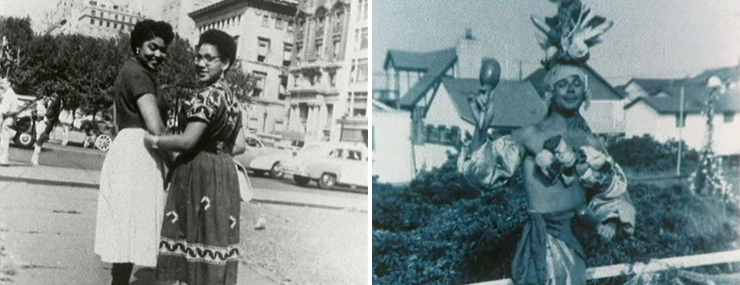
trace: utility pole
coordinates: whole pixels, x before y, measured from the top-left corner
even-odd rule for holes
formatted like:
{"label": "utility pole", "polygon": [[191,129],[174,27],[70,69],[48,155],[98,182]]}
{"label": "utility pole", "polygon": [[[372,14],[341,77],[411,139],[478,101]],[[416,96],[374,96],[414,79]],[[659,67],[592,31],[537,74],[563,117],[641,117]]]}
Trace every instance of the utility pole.
{"label": "utility pole", "polygon": [[684,114],[684,103],[685,89],[683,85],[680,90],[680,107],[678,127],[679,128],[678,143],[679,143],[678,148],[678,154],[676,171],[676,175],[680,177],[680,170],[682,158],[682,143],[683,145],[682,136],[682,130],[684,126],[684,122],[683,118]]}

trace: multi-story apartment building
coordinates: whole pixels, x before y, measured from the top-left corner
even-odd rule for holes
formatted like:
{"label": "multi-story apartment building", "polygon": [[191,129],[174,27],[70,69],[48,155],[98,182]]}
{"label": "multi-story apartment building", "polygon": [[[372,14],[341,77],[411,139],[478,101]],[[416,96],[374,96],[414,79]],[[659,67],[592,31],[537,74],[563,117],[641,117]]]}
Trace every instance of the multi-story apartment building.
{"label": "multi-story apartment building", "polygon": [[288,0],[227,0],[203,7],[188,14],[194,21],[199,34],[211,29],[219,29],[233,36],[237,44],[237,56],[246,72],[252,74],[257,80],[252,95],[252,102],[249,107],[247,126],[250,131],[261,133],[273,133],[285,130],[286,126],[286,99],[288,95],[287,87],[289,78],[287,70],[291,63],[294,46],[294,17],[296,13],[296,3]]}
{"label": "multi-story apartment building", "polygon": [[77,34],[103,38],[114,37],[121,33],[129,33],[137,22],[146,18],[141,12],[130,9],[128,5],[123,5],[109,2],[94,0],[84,1],[62,0],[57,3],[57,11],[54,17],[54,23],[65,23],[49,31],[54,33]]}
{"label": "multi-story apartment building", "polygon": [[196,43],[199,33],[194,21],[188,15],[188,13],[199,9],[217,1],[215,0],[164,0],[161,9],[161,20],[166,22],[172,25],[173,29],[181,38],[186,39],[193,45]]}
{"label": "multi-story apartment building", "polygon": [[367,85],[368,77],[367,36],[368,6],[366,0],[299,0],[296,21],[295,51],[290,71],[293,82],[289,88],[290,100],[288,125],[290,130],[305,134],[306,141],[363,141],[367,144]]}

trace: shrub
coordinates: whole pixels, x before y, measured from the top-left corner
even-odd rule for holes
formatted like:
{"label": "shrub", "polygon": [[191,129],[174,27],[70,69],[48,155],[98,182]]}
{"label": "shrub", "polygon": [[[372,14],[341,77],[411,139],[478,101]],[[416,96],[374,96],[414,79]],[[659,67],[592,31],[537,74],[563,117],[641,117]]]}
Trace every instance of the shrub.
{"label": "shrub", "polygon": [[[611,141],[607,145],[607,149],[617,163],[624,167],[629,167],[636,170],[655,171],[662,171],[674,169],[677,163],[679,142],[675,141],[669,141],[665,143],[660,143],[650,136],[646,135],[641,137],[636,137]],[[697,151],[689,149],[683,143],[682,154],[682,160],[686,169],[693,169],[693,165],[698,161],[699,155]]]}
{"label": "shrub", "polygon": [[[373,183],[373,222],[372,241],[373,253],[373,284],[462,284],[510,277],[510,266],[521,229],[527,218],[525,193],[515,185],[493,189],[478,189],[470,186],[457,172],[454,162],[450,161],[440,168],[420,174],[407,188]],[[672,185],[632,184],[629,190],[638,213],[635,234],[632,238],[601,242],[594,229],[577,226],[576,230],[587,251],[588,267],[727,250],[738,248],[740,211],[735,204],[711,198],[698,196],[688,191],[686,185]],[[624,284],[625,277],[598,281],[599,284]],[[704,270],[715,271],[722,266],[716,266]]]}

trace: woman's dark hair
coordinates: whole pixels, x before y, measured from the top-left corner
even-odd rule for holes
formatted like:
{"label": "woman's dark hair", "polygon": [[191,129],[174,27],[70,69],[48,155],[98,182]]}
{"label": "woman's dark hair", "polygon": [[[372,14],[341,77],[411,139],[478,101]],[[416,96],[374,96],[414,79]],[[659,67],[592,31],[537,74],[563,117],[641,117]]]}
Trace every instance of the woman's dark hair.
{"label": "woman's dark hair", "polygon": [[231,36],[224,32],[219,30],[209,30],[201,34],[196,49],[200,48],[201,45],[206,44],[210,44],[216,47],[217,50],[221,59],[228,59],[230,64],[229,67],[230,68],[235,64],[236,56],[236,45],[235,41]]}
{"label": "woman's dark hair", "polygon": [[166,22],[149,20],[143,20],[136,24],[131,34],[130,46],[132,51],[136,54],[136,49],[141,47],[143,43],[156,37],[161,37],[164,41],[165,45],[169,45],[172,41],[174,37],[172,26]]}

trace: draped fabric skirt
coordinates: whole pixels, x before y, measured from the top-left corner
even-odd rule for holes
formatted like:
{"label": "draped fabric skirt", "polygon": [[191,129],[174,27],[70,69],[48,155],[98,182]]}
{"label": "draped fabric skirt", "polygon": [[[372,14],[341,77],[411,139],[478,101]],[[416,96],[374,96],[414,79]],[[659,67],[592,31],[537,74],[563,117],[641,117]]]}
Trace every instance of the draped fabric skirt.
{"label": "draped fabric skirt", "polygon": [[113,263],[134,263],[138,265],[152,267],[156,266],[158,247],[166,193],[163,185],[162,164],[154,152],[145,147],[143,139],[146,130],[128,128],[120,131],[105,158],[101,172],[98,200],[94,252],[101,256],[102,261]]}
{"label": "draped fabric skirt", "polygon": [[238,178],[232,157],[226,153],[219,154],[203,151],[194,154],[181,156],[174,166],[169,186],[169,195],[167,199],[160,243],[157,273],[157,280],[180,280],[192,285],[199,284],[236,284],[239,252],[239,232],[240,202]]}

